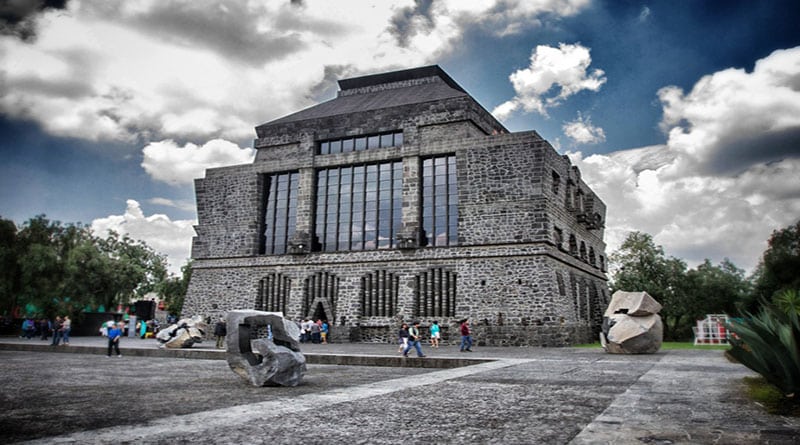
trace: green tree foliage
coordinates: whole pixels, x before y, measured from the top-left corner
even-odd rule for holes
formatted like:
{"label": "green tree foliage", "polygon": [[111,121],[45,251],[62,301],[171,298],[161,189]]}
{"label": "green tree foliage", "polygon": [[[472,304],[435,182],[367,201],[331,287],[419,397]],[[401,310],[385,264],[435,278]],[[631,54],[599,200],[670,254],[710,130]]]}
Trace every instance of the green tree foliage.
{"label": "green tree foliage", "polygon": [[166,309],[168,313],[178,315],[181,313],[187,291],[192,270],[191,261],[181,268],[182,273],[181,277],[170,277],[160,283],[158,293],[164,298]]}
{"label": "green tree foliage", "polygon": [[16,305],[16,297],[19,286],[17,259],[17,228],[13,221],[0,219],[0,313],[7,314],[11,312]]}
{"label": "green tree foliage", "polygon": [[734,313],[737,302],[748,295],[750,288],[743,271],[737,268],[729,260],[725,260],[718,266],[713,265],[707,260],[695,269],[688,270],[686,264],[680,259],[666,256],[661,246],[656,245],[649,234],[638,232],[631,232],[618,251],[611,254],[609,258],[614,272],[612,279],[612,292],[617,290],[634,291],[645,291],[662,304],[663,308],[660,314],[664,324],[664,337],[668,340],[685,340],[692,337],[692,327],[697,319],[702,318],[709,313]]}
{"label": "green tree foliage", "polygon": [[800,290],[800,220],[795,224],[783,229],[774,231],[768,241],[768,248],[763,254],[762,258],[755,274],[756,290],[756,297],[765,300],[770,300],[780,291],[791,289]]}
{"label": "green tree foliage", "polygon": [[113,308],[120,304],[125,304],[159,288],[161,283],[167,279],[166,260],[142,242],[111,232],[104,237],[96,237],[88,227],[80,225],[63,225],[57,221],[51,221],[41,214],[28,221],[17,231],[12,221],[0,220],[0,263],[3,267],[0,277],[0,296],[4,311],[8,313],[15,307],[31,304],[50,317],[56,314],[69,314],[76,317],[85,306]]}

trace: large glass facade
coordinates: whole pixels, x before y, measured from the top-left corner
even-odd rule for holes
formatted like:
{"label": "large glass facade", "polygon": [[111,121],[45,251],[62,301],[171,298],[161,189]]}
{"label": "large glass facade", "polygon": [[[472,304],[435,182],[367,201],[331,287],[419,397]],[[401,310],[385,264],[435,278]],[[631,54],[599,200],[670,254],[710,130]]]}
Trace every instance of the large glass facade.
{"label": "large glass facade", "polygon": [[389,248],[395,247],[397,232],[401,226],[402,184],[402,161],[392,161],[378,164],[355,165],[324,169],[317,171],[316,212],[315,232],[318,244],[315,248],[324,251],[367,250]]}
{"label": "large glass facade", "polygon": [[431,246],[440,246],[457,245],[458,207],[458,197],[456,167],[456,155],[448,155],[424,159],[422,163],[422,224],[425,238],[422,243]]}
{"label": "large glass facade", "polygon": [[261,249],[261,254],[284,254],[287,250],[288,243],[295,231],[299,173],[295,172],[265,175],[265,211],[262,226],[263,227]]}

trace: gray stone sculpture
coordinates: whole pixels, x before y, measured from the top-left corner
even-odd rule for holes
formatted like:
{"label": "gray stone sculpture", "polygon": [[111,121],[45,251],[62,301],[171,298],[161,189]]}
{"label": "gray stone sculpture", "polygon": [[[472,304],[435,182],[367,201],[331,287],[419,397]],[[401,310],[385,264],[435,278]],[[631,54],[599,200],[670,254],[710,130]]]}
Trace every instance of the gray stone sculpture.
{"label": "gray stone sculpture", "polygon": [[[305,359],[299,348],[299,340],[300,330],[296,323],[284,318],[281,313],[246,310],[238,310],[227,313],[227,334],[226,339],[228,364],[233,371],[254,386],[295,386],[300,383],[307,369]],[[262,333],[267,337],[258,337]]]}
{"label": "gray stone sculpture", "polygon": [[657,352],[661,347],[663,336],[663,326],[658,312],[662,309],[661,305],[645,292],[631,292],[617,291],[612,295],[612,299],[604,314],[602,329],[600,336],[601,344],[607,352],[617,354],[644,354]]}
{"label": "gray stone sculpture", "polygon": [[195,317],[182,319],[165,329],[159,331],[155,338],[161,343],[160,347],[167,348],[189,348],[196,343],[202,342],[207,328],[207,325],[200,316],[193,316]]}

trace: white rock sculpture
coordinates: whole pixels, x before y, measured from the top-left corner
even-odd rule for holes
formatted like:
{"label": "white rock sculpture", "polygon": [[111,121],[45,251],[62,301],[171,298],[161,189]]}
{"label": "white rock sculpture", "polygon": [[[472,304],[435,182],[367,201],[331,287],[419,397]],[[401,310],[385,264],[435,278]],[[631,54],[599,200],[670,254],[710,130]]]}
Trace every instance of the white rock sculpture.
{"label": "white rock sculpture", "polygon": [[658,313],[663,307],[646,292],[631,292],[617,291],[612,295],[612,299],[604,314],[602,331],[600,335],[601,344],[607,352],[617,354],[640,354],[655,353],[660,349],[663,339],[663,324]]}
{"label": "white rock sculpture", "polygon": [[300,383],[307,369],[305,359],[299,348],[300,330],[296,323],[284,318],[281,313],[246,310],[228,312],[227,317],[226,355],[229,366],[237,374],[254,386],[295,386]]}
{"label": "white rock sculpture", "polygon": [[195,317],[182,319],[165,329],[159,331],[155,338],[161,343],[161,347],[173,349],[182,348],[189,348],[196,343],[202,342],[207,328],[207,325],[200,316],[193,316]]}

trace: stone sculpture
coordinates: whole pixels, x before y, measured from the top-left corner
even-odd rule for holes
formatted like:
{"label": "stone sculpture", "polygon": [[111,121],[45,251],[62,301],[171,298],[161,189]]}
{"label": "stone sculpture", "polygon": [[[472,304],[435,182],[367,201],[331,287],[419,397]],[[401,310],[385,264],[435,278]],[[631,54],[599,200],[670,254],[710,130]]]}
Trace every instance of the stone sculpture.
{"label": "stone sculpture", "polygon": [[196,343],[202,342],[207,328],[207,325],[199,315],[194,317],[181,319],[176,323],[158,332],[156,339],[161,343],[160,347],[169,348],[189,348]]}
{"label": "stone sculpture", "polygon": [[633,292],[617,291],[612,295],[612,299],[604,314],[602,329],[600,336],[601,344],[607,352],[617,354],[644,354],[657,352],[661,347],[663,336],[663,327],[661,319],[658,313],[663,307],[646,292]]}
{"label": "stone sculpture", "polygon": [[246,310],[228,311],[227,318],[227,333],[226,340],[228,364],[233,371],[254,386],[295,386],[300,383],[307,369],[305,359],[299,348],[299,340],[300,330],[296,323],[284,318],[281,313]]}

